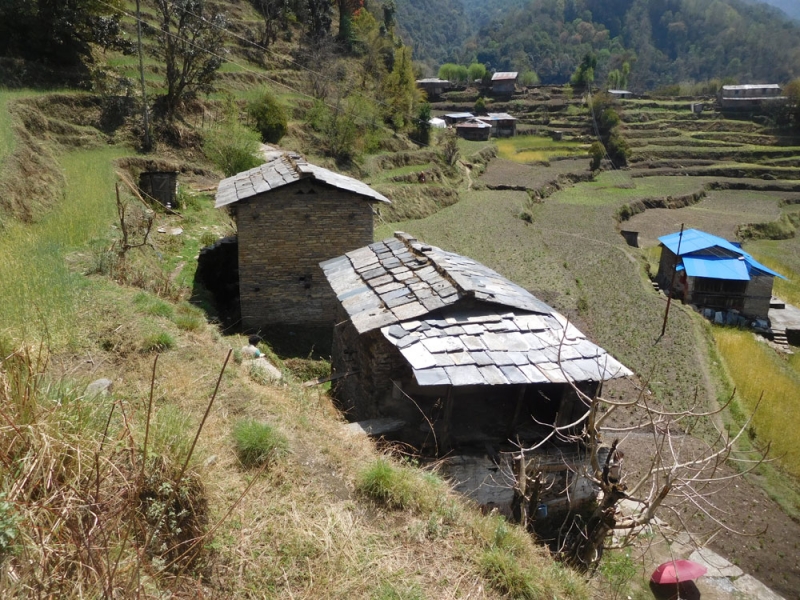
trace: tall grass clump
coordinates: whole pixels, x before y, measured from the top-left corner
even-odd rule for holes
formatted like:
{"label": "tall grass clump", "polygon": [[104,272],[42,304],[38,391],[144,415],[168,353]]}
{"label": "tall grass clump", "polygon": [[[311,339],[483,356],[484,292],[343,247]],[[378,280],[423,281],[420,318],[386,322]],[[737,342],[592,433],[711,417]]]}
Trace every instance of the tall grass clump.
{"label": "tall grass clump", "polygon": [[771,453],[787,472],[800,477],[800,439],[796,434],[796,423],[800,422],[800,392],[800,375],[778,356],[775,351],[765,344],[758,342],[751,332],[732,329],[714,328],[714,336],[717,347],[726,364],[728,372],[736,386],[739,401],[751,415],[763,393],[763,399],[753,417],[753,422],[756,435],[761,444],[771,443]]}
{"label": "tall grass clump", "polygon": [[242,465],[247,468],[259,467],[280,457],[288,451],[288,439],[271,425],[250,419],[238,421],[233,430],[233,437],[236,453]]}
{"label": "tall grass clump", "polygon": [[496,590],[513,598],[532,600],[567,597],[577,599],[588,598],[586,586],[577,574],[555,563],[544,548],[536,546],[531,536],[521,527],[508,523],[500,514],[476,518],[472,524],[475,535],[484,548],[475,559],[484,578]]}
{"label": "tall grass clump", "polygon": [[360,472],[357,478],[356,489],[361,494],[392,509],[406,509],[419,512],[432,512],[445,505],[447,488],[443,481],[435,475],[406,465],[396,465],[387,458],[379,458]]}

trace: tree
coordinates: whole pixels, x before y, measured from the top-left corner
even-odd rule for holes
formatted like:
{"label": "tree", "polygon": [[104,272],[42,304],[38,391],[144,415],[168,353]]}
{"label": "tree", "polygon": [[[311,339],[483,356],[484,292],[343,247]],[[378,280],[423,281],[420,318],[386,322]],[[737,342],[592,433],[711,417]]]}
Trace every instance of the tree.
{"label": "tree", "polygon": [[800,129],[800,78],[796,78],[786,85],[783,90],[783,94],[787,97],[787,102],[792,115],[795,128]]}
{"label": "tree", "polygon": [[420,97],[420,92],[416,85],[416,80],[414,75],[410,47],[402,46],[395,51],[394,68],[384,82],[384,94],[389,112],[388,117],[395,129],[402,129],[406,124],[410,115],[414,114],[414,109]]}
{"label": "tree", "polygon": [[606,152],[604,146],[598,141],[594,141],[590,147],[589,152],[591,159],[590,167],[592,171],[599,169]]}
{"label": "tree", "polygon": [[417,115],[416,134],[416,141],[421,144],[426,146],[430,144],[430,138],[431,126],[430,122],[431,116],[431,106],[428,102],[421,104]]}
{"label": "tree", "polygon": [[352,22],[354,14],[363,7],[363,0],[336,0],[339,11],[339,26],[338,39],[342,42],[349,48],[351,47],[354,39],[353,34]]}
{"label": "tree", "polygon": [[470,82],[474,82],[476,80],[482,80],[487,71],[486,67],[481,63],[476,62],[469,65],[468,70],[468,77]]}
{"label": "tree", "polygon": [[306,0],[306,34],[311,40],[318,41],[322,39],[330,33],[332,22],[332,5],[330,0]]}
{"label": "tree", "polygon": [[571,78],[570,83],[575,87],[590,88],[594,80],[595,69],[597,68],[597,57],[594,53],[589,53],[584,56],[582,61]]}
{"label": "tree", "polygon": [[[586,408],[585,413],[574,422],[560,426],[553,425],[543,440],[534,446],[520,449],[515,458],[514,486],[521,517],[531,529],[535,520],[535,498],[531,493],[542,480],[543,472],[537,469],[535,460],[536,450],[555,440],[586,448],[589,465],[581,475],[590,479],[600,492],[600,500],[588,515],[574,519],[561,528],[556,543],[558,559],[581,571],[595,570],[604,550],[629,547],[646,526],[653,524],[657,512],[669,510],[680,516],[681,507],[691,507],[722,530],[735,531],[725,521],[726,514],[715,507],[712,497],[761,464],[765,456],[754,459],[740,457],[735,448],[750,426],[750,420],[732,434],[718,428],[714,436],[693,444],[686,439],[701,421],[713,421],[734,399],[715,410],[705,412],[690,408],[675,413],[662,410],[646,397],[645,385],[636,399],[625,402],[612,401],[597,394],[592,398],[573,385],[573,390]],[[632,483],[623,469],[624,443],[615,438],[610,447],[601,445],[602,432],[620,435],[636,430],[652,433],[653,453],[647,469]],[[627,428],[603,428],[610,416],[620,409],[632,410],[639,422]],[[728,459],[748,465],[741,471],[722,472]],[[622,499],[636,506],[637,510],[626,515],[619,512],[619,505]],[[614,531],[619,541],[614,542],[611,537]]]}
{"label": "tree", "polygon": [[254,120],[256,128],[260,133],[263,142],[270,143],[278,143],[287,131],[287,119],[285,111],[281,105],[269,91],[265,91],[259,98],[249,103],[247,109],[249,116]]}
{"label": "tree", "polygon": [[151,53],[164,63],[166,92],[160,99],[161,108],[168,118],[173,118],[185,100],[200,92],[212,92],[218,69],[223,63],[225,16],[202,0],[154,0],[160,27],[160,33]]}
{"label": "tree", "polygon": [[473,112],[480,115],[482,114],[486,114],[487,112],[486,102],[484,97],[480,96],[476,101],[473,108]]}
{"label": "tree", "polygon": [[35,60],[42,60],[56,66],[74,66],[89,58],[91,53],[91,44],[97,44],[103,47],[112,47],[121,45],[118,8],[122,5],[118,0],[103,1],[99,0],[3,0],[0,4],[0,55],[19,56]]}

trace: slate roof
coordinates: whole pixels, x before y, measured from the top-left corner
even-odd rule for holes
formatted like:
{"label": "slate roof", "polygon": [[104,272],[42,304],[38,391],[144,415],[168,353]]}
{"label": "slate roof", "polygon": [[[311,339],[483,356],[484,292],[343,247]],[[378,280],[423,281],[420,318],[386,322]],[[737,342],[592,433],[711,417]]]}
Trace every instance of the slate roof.
{"label": "slate roof", "polygon": [[677,255],[680,248],[681,265],[677,269],[685,268],[687,275],[692,276],[729,280],[748,281],[755,271],[786,279],[783,276],[760,263],[738,246],[720,237],[695,229],[687,229],[681,236],[679,232],[660,237],[659,241],[672,252]]}
{"label": "slate roof", "polygon": [[298,154],[286,152],[255,168],[242,172],[221,181],[217,189],[215,207],[220,208],[303,179],[309,179],[363,196],[367,200],[390,204],[389,200],[366,184],[358,180],[306,162],[304,158]]}
{"label": "slate roof", "polygon": [[391,238],[354,251],[321,264],[327,278],[360,335],[379,328],[384,337],[398,349],[410,366],[419,385],[495,385],[577,381],[597,381],[631,375],[630,371],[589,340],[560,314],[524,289],[474,260],[425,244],[399,231]]}

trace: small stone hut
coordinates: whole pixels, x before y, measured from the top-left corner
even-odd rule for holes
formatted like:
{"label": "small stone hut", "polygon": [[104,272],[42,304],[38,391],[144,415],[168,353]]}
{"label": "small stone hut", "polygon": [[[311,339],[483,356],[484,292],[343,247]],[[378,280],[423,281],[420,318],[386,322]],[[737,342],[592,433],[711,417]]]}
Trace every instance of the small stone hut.
{"label": "small stone hut", "polygon": [[450,89],[451,85],[449,80],[443,80],[436,77],[434,78],[427,78],[416,80],[417,86],[424,91],[429,99],[437,98],[443,94],[446,91]]}
{"label": "small stone hut", "polygon": [[492,129],[492,126],[476,118],[457,123],[455,126],[457,136],[470,141],[485,141],[489,140]]}
{"label": "small stone hut", "polygon": [[497,72],[493,74],[491,79],[492,93],[498,95],[510,95],[514,93],[516,89],[516,85],[518,78],[518,72]]}
{"label": "small stone hut", "polygon": [[[568,323],[564,317],[524,289],[476,261],[423,243],[399,231],[394,237],[363,247],[320,265],[338,298],[332,360],[334,372],[338,377],[334,394],[350,420],[392,419],[394,425],[388,436],[432,456],[452,451],[448,472],[482,504],[509,506],[513,495],[510,486],[484,484],[483,479],[510,471],[511,439],[527,446],[545,441],[553,425],[569,426],[589,410],[574,389],[593,396],[603,381],[631,375],[630,371]],[[552,488],[561,494],[568,486],[581,487],[584,500],[595,493],[586,480],[570,479],[572,463],[585,460],[580,443],[551,441],[540,448],[541,461],[551,463],[548,473],[563,480]]]}
{"label": "small stone hut", "polygon": [[662,248],[657,280],[661,289],[670,290],[674,297],[679,297],[686,303],[717,311],[735,311],[744,317],[754,319],[768,319],[774,277],[784,277],[761,264],[737,245],[717,236],[696,229],[689,229],[658,238]]}
{"label": "small stone hut", "polygon": [[319,267],[320,262],[371,243],[373,239],[373,204],[389,204],[388,199],[360,181],[308,163],[297,153],[280,153],[262,165],[223,180],[219,185],[216,197],[216,208],[230,207],[237,222],[240,300],[242,325],[246,331],[275,324],[315,326],[332,324],[335,312],[335,298]]}
{"label": "small stone hut", "polygon": [[517,119],[507,113],[490,113],[484,116],[478,116],[477,119],[490,125],[491,129],[491,135],[495,137],[513,137],[516,133]]}

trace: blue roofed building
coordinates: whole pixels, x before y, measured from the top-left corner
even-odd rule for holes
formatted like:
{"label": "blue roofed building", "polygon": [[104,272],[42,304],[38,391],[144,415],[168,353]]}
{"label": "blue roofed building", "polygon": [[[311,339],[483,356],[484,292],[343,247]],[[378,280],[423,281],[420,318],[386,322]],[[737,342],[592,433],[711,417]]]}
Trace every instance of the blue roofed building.
{"label": "blue roofed building", "polygon": [[745,317],[755,319],[768,319],[774,277],[784,277],[757,261],[737,244],[699,230],[689,229],[658,238],[662,248],[657,280],[661,288],[667,290],[671,288],[673,297],[680,297],[685,303],[720,311],[736,311]]}

